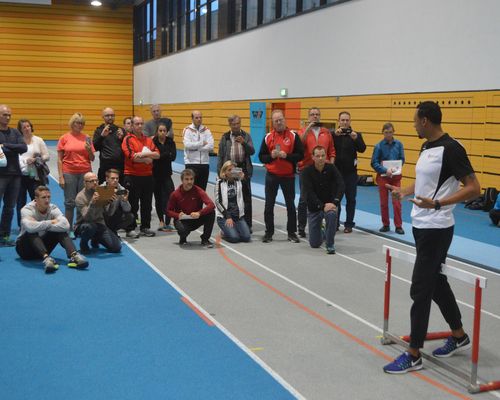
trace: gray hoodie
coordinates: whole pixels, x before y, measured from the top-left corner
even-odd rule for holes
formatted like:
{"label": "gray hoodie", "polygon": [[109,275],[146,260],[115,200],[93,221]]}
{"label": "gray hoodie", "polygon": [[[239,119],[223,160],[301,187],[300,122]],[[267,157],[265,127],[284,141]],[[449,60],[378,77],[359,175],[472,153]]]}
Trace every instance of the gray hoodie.
{"label": "gray hoodie", "polygon": [[[31,233],[37,233],[41,236],[48,232],[69,232],[70,228],[70,224],[66,218],[58,208],[57,206],[51,203],[46,213],[42,214],[37,210],[35,201],[32,201],[24,206],[21,211],[21,230],[17,240],[19,240],[26,232]],[[57,220],[57,224],[52,224],[52,220]]]}

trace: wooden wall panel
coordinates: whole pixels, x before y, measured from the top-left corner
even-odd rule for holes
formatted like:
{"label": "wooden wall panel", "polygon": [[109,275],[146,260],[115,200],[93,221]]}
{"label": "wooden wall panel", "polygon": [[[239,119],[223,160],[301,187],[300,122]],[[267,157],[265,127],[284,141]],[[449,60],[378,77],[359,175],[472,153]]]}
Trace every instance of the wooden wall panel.
{"label": "wooden wall panel", "polygon": [[68,130],[68,121],[73,112],[82,112],[87,120],[85,132],[91,134],[97,125],[101,124],[101,109],[107,106],[114,107],[118,122],[132,113],[133,72],[132,7],[128,6],[112,10],[108,7],[92,7],[86,4],[78,5],[67,0],[53,0],[52,6],[46,6],[0,3],[0,40],[2,50],[0,54],[0,102],[8,104],[13,110],[12,126],[16,125],[18,118],[28,118],[33,122],[37,134],[47,139],[55,139]]}
{"label": "wooden wall panel", "polygon": [[[309,107],[317,106],[321,109],[322,121],[328,123],[336,123],[340,111],[347,110],[351,113],[353,128],[363,133],[367,148],[366,152],[359,156],[359,174],[375,174],[370,165],[374,145],[382,139],[381,128],[384,123],[390,121],[394,123],[398,139],[404,143],[407,164],[404,173],[404,184],[412,183],[415,176],[414,166],[418,158],[422,142],[417,136],[412,123],[416,105],[421,101],[429,100],[438,101],[443,111],[443,129],[459,140],[466,149],[483,188],[491,185],[500,188],[500,91],[488,91],[484,92],[460,92],[381,95],[287,99],[271,99],[253,100],[268,102],[267,119],[270,119],[271,103],[301,103],[300,118],[305,124]],[[216,147],[221,136],[228,129],[227,116],[234,113],[241,115],[243,129],[249,131],[249,101],[239,101],[172,104],[163,104],[164,115],[171,117],[174,121],[174,127],[178,148],[182,148],[182,139],[180,134],[183,128],[191,122],[190,115],[192,109],[200,109],[204,116],[204,123],[213,131]],[[136,112],[147,120],[151,118],[148,105],[136,107]]]}

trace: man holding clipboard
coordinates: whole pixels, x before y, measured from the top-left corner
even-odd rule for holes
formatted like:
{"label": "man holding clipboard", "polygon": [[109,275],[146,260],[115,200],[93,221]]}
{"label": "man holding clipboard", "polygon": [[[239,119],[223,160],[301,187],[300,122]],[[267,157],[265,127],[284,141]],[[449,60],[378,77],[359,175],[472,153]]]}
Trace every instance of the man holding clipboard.
{"label": "man holding clipboard", "polygon": [[[388,122],[383,125],[382,131],[385,138],[374,147],[371,163],[372,168],[377,172],[376,180],[379,190],[381,214],[382,222],[383,226],[378,230],[381,232],[388,232],[390,228],[389,209],[388,204],[389,190],[386,186],[387,184],[398,187],[401,187],[402,169],[405,160],[403,147],[402,143],[394,138],[394,127],[392,123]],[[399,199],[392,197],[394,216],[395,232],[399,234],[405,234],[402,228],[401,203]]]}

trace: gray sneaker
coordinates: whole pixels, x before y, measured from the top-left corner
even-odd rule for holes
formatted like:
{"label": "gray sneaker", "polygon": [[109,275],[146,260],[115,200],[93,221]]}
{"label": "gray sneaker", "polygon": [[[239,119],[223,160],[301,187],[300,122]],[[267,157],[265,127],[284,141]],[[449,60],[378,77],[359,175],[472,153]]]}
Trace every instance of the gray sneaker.
{"label": "gray sneaker", "polygon": [[134,231],[130,231],[126,232],[126,238],[130,238],[135,239],[139,238],[140,235],[135,231],[133,230]]}
{"label": "gray sneaker", "polygon": [[52,257],[48,256],[43,259],[44,269],[46,274],[52,273],[58,270],[59,267],[55,260]]}
{"label": "gray sneaker", "polygon": [[83,269],[87,268],[89,264],[87,260],[84,256],[77,252],[75,252],[70,258],[70,260],[67,267],[79,269]]}

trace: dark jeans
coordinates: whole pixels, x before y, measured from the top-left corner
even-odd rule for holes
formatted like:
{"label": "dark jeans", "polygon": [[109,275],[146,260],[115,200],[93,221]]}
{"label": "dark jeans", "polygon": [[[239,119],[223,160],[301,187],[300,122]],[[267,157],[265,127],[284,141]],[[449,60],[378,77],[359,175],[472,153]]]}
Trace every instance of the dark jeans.
{"label": "dark jeans", "polygon": [[489,215],[491,220],[494,225],[498,225],[500,220],[500,210],[492,209],[489,211]]}
{"label": "dark jeans", "polygon": [[135,219],[137,220],[139,208],[139,201],[140,203],[141,229],[149,229],[151,226],[151,218],[153,195],[153,176],[141,176],[125,175],[124,182],[124,187],[129,190],[129,201],[131,205],[133,214],[135,218],[132,228],[135,229],[136,225]]}
{"label": "dark jeans", "polygon": [[0,205],[3,201],[3,207],[0,222],[0,237],[10,236],[12,220],[18,196],[21,183],[21,175],[2,175],[0,178]]}
{"label": "dark jeans", "polygon": [[25,232],[16,242],[16,250],[21,259],[30,260],[43,259],[44,254],[50,254],[58,243],[65,249],[68,259],[72,253],[76,251],[76,249],[72,241],[69,236],[68,232],[46,232],[42,237],[37,233],[29,233]]}
{"label": "dark jeans", "polygon": [[423,347],[428,327],[432,299],[437,304],[450,329],[455,330],[462,327],[461,316],[456,300],[445,275],[440,274],[441,264],[445,262],[448,250],[453,238],[453,226],[445,229],[419,229],[412,227],[416,245],[416,259],[411,282],[410,295],[413,301],[410,314],[411,322],[410,347],[418,349]]}
{"label": "dark jeans", "polygon": [[135,225],[135,216],[130,212],[125,212],[120,208],[118,208],[115,213],[111,216],[104,216],[107,227],[116,234],[119,229],[124,229],[128,232],[133,230]]}
{"label": "dark jeans", "polygon": [[[325,240],[327,248],[334,245],[334,240],[336,232],[337,224],[337,215],[335,211],[329,211],[325,213],[324,211],[320,211],[316,212],[308,212],[309,232],[309,243],[312,248],[317,248],[321,246],[323,240]],[[325,224],[324,238],[323,237],[323,233],[321,227],[324,218]]]}
{"label": "dark jeans", "polygon": [[305,197],[302,193],[302,183],[301,174],[299,171],[299,181],[300,195],[297,210],[298,230],[300,231],[304,231],[307,224],[308,218],[307,203],[305,199]]}
{"label": "dark jeans", "polygon": [[21,224],[21,210],[27,203],[27,194],[29,194],[31,201],[36,197],[34,192],[37,187],[41,185],[41,182],[29,176],[24,176],[24,174],[21,178],[20,188],[17,200],[17,223],[20,228]]}
{"label": "dark jeans", "polygon": [[119,237],[110,229],[106,225],[99,223],[82,223],[77,226],[75,233],[80,237],[80,247],[88,247],[89,240],[95,241],[104,246],[106,250],[112,253],[117,253],[121,251],[121,243]]}
{"label": "dark jeans", "polygon": [[195,185],[199,186],[200,187],[205,191],[208,183],[209,173],[209,164],[186,164],[185,167],[186,169],[190,169],[194,171],[195,173]]}
{"label": "dark jeans", "polygon": [[123,161],[115,161],[111,160],[99,159],[99,165],[98,174],[99,185],[106,181],[106,171],[110,169],[116,169],[120,171],[119,180],[120,184],[123,185],[124,179],[123,170],[124,172],[124,166]]}
{"label": "dark jeans", "polygon": [[175,190],[173,182],[171,176],[159,178],[154,178],[154,188],[155,206],[157,215],[160,221],[164,222],[166,225],[170,224],[170,218],[166,214],[166,209],[171,193]]}
{"label": "dark jeans", "polygon": [[[346,219],[344,225],[347,228],[351,228],[355,226],[354,219],[356,204],[357,187],[358,177],[357,172],[353,172],[351,173],[342,173],[343,178],[345,186],[346,208]],[[340,219],[341,207],[339,203],[338,212],[338,220]]]}
{"label": "dark jeans", "polygon": [[274,235],[274,207],[279,187],[281,187],[285,201],[287,212],[287,230],[288,234],[296,233],[297,223],[296,210],[294,202],[295,200],[295,177],[289,178],[276,176],[266,171],[265,190],[265,211],[264,209],[265,229],[266,235]]}
{"label": "dark jeans", "polygon": [[252,228],[252,198],[251,183],[251,179],[246,178],[241,181],[242,185],[242,190],[244,205],[244,218],[247,224],[248,228]]}
{"label": "dark jeans", "polygon": [[201,216],[197,219],[174,220],[174,224],[181,239],[185,239],[191,232],[195,230],[201,226],[203,226],[203,233],[201,236],[201,240],[208,240],[211,236],[215,219],[215,211],[212,211],[211,213]]}

